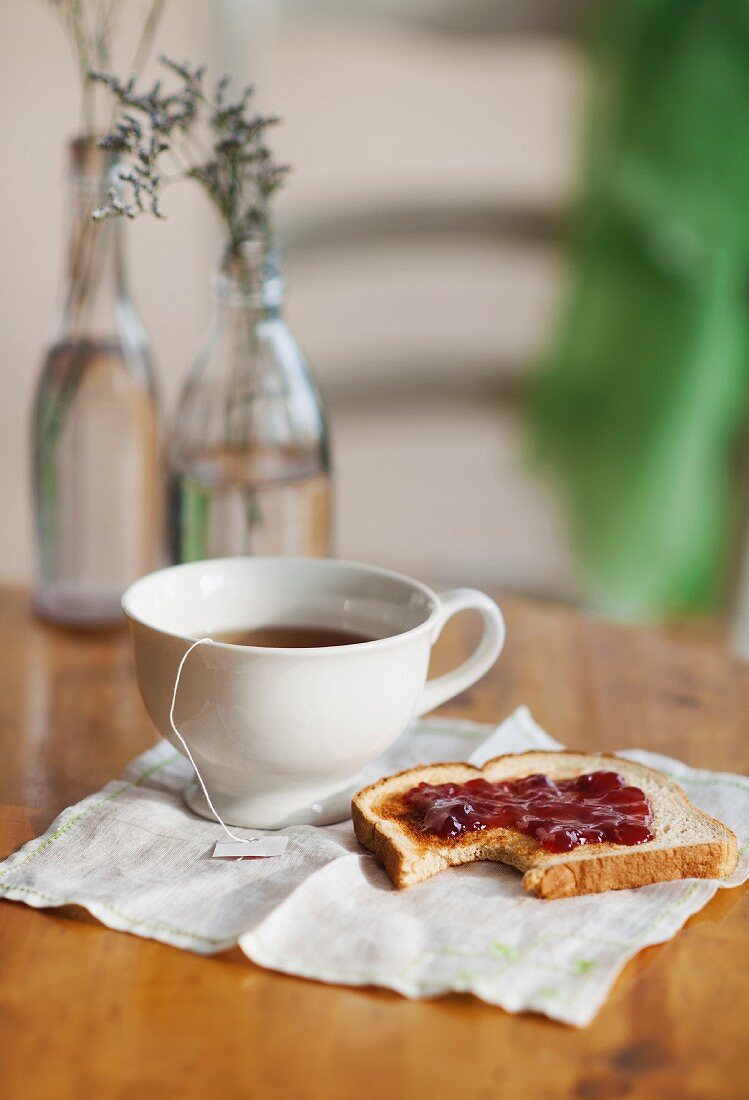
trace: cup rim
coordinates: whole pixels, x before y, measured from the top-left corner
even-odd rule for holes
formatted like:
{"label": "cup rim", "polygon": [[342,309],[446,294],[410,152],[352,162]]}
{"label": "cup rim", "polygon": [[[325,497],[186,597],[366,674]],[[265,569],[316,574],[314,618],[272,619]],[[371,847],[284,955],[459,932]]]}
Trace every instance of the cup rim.
{"label": "cup rim", "polygon": [[254,653],[302,656],[306,658],[333,653],[346,653],[383,648],[427,631],[439,619],[440,603],[437,594],[426,585],[405,574],[382,567],[345,559],[274,555],[237,556],[204,559],[168,566],[143,575],[129,585],[121,599],[121,607],[128,619],[162,635],[192,644],[199,640],[196,636],[162,628],[136,614],[130,606],[137,589],[147,581],[159,576],[193,569],[200,566],[234,564],[239,562],[306,563],[333,569],[343,567],[402,582],[425,595],[431,605],[431,611],[424,621],[407,630],[380,638],[342,645],[309,647],[284,647],[256,646],[210,640],[211,647],[242,653]]}

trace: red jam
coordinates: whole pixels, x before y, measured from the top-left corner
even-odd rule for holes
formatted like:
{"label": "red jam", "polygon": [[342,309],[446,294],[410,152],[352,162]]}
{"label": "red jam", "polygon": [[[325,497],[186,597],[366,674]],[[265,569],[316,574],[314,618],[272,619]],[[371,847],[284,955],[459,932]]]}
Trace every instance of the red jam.
{"label": "red jam", "polygon": [[567,779],[553,780],[540,773],[516,780],[494,783],[480,778],[463,783],[436,785],[421,783],[403,795],[408,808],[423,815],[423,829],[444,839],[457,838],[469,833],[500,827],[514,829],[537,840],[544,849],[553,852],[566,852],[584,844],[608,842],[631,846],[654,839],[649,827],[653,813],[644,792],[639,788],[626,785],[622,776],[614,772],[599,771]]}

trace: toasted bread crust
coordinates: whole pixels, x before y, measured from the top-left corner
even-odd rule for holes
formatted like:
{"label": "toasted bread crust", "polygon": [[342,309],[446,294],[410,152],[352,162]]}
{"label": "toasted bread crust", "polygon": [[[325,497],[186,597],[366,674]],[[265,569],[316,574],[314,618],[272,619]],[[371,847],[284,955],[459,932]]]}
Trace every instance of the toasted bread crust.
{"label": "toasted bread crust", "polygon": [[683,848],[640,851],[635,847],[614,856],[609,854],[566,863],[532,868],[524,874],[522,882],[525,889],[534,891],[542,898],[553,899],[611,890],[633,888],[654,883],[689,878],[720,878],[732,872],[736,864],[736,850],[727,839],[723,842],[697,844]]}
{"label": "toasted bread crust", "polygon": [[370,820],[354,801],[352,801],[352,817],[355,833],[360,843],[375,855],[377,860],[385,870],[394,885],[401,888],[409,884],[405,880],[402,854],[381,832],[374,821]]}
{"label": "toasted bread crust", "polygon": [[[402,888],[415,884],[448,867],[480,860],[492,860],[509,864],[523,872],[522,886],[543,898],[554,899],[685,878],[721,878],[733,872],[738,858],[736,837],[725,825],[691,805],[683,789],[665,774],[613,755],[582,753],[571,750],[544,752],[534,751],[495,757],[479,769],[469,764],[449,762],[408,769],[378,781],[361,790],[352,800],[352,816],[357,839],[376,856],[396,887]],[[401,794],[419,783],[461,782],[482,776],[491,780],[498,770],[506,777],[520,777],[539,769],[540,762],[559,775],[560,769],[574,775],[606,766],[630,772],[632,781],[651,788],[650,797],[668,801],[671,815],[677,814],[691,826],[690,835],[674,844],[659,844],[659,839],[636,847],[608,844],[583,846],[561,856],[546,851],[533,839],[511,829],[495,829],[446,841],[423,832],[418,821],[403,804]],[[657,801],[654,810],[656,821],[660,813]]]}

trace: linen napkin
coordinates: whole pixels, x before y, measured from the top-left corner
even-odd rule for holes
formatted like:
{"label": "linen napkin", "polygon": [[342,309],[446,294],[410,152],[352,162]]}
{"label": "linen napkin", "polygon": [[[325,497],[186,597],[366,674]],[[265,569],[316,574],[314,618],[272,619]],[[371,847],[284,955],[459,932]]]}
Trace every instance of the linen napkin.
{"label": "linen napkin", "polygon": [[[726,822],[738,835],[741,854],[736,873],[720,882],[691,880],[550,902],[525,894],[517,871],[489,862],[449,870],[408,891],[396,892],[374,858],[359,847],[350,821],[328,827],[296,826],[283,830],[290,839],[285,855],[269,859],[226,861],[210,857],[220,828],[185,809],[180,793],[193,777],[189,763],[164,741],[129,764],[122,778],[62,813],[41,838],[29,842],[0,865],[0,895],[38,907],[78,904],[109,926],[207,955],[238,943],[246,955],[261,966],[327,982],[388,987],[414,999],[462,990],[511,1011],[532,1010],[579,1027],[592,1021],[627,960],[645,946],[667,940],[723,886],[735,886],[749,878],[749,778],[703,771],[652,753],[630,751],[620,754],[663,770],[679,782],[696,805]],[[362,774],[362,783],[417,763],[455,759],[479,764],[500,753],[561,748],[522,707],[495,730],[469,722],[433,719],[415,723],[393,748]]]}

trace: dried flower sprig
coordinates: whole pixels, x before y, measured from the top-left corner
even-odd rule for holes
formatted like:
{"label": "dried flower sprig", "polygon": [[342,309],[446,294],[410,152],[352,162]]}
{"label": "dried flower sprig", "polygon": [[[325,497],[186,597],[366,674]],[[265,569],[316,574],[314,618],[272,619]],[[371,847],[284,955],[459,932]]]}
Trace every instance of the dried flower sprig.
{"label": "dried flower sprig", "polygon": [[[175,91],[163,92],[161,80],[145,92],[137,90],[133,78],[124,83],[115,76],[97,70],[90,74],[91,79],[108,87],[122,111],[113,128],[99,143],[121,154],[124,164],[117,173],[124,189],[111,189],[107,203],[94,212],[95,221],[118,215],[133,218],[147,212],[161,218],[160,196],[163,186],[179,179],[192,179],[202,187],[216,207],[224,223],[230,251],[237,251],[245,240],[270,236],[270,199],[289,173],[289,166],[276,163],[266,141],[266,131],[280,121],[276,116],[250,112],[254,89],[247,86],[237,98],[230,97],[230,78],[222,76],[211,95],[205,89],[205,68],[175,62],[163,56],[159,60],[180,82]],[[173,175],[166,175],[161,166],[167,157],[174,167]]]}
{"label": "dried flower sprig", "polygon": [[[92,85],[88,78],[90,70],[103,68],[110,63],[112,47],[119,21],[128,5],[121,0],[45,0],[59,20],[71,44],[80,81],[83,125],[86,134],[91,135],[96,131],[96,113]],[[167,0],[151,0],[141,26],[140,33],[131,68],[131,72],[138,73],[147,57]]]}

